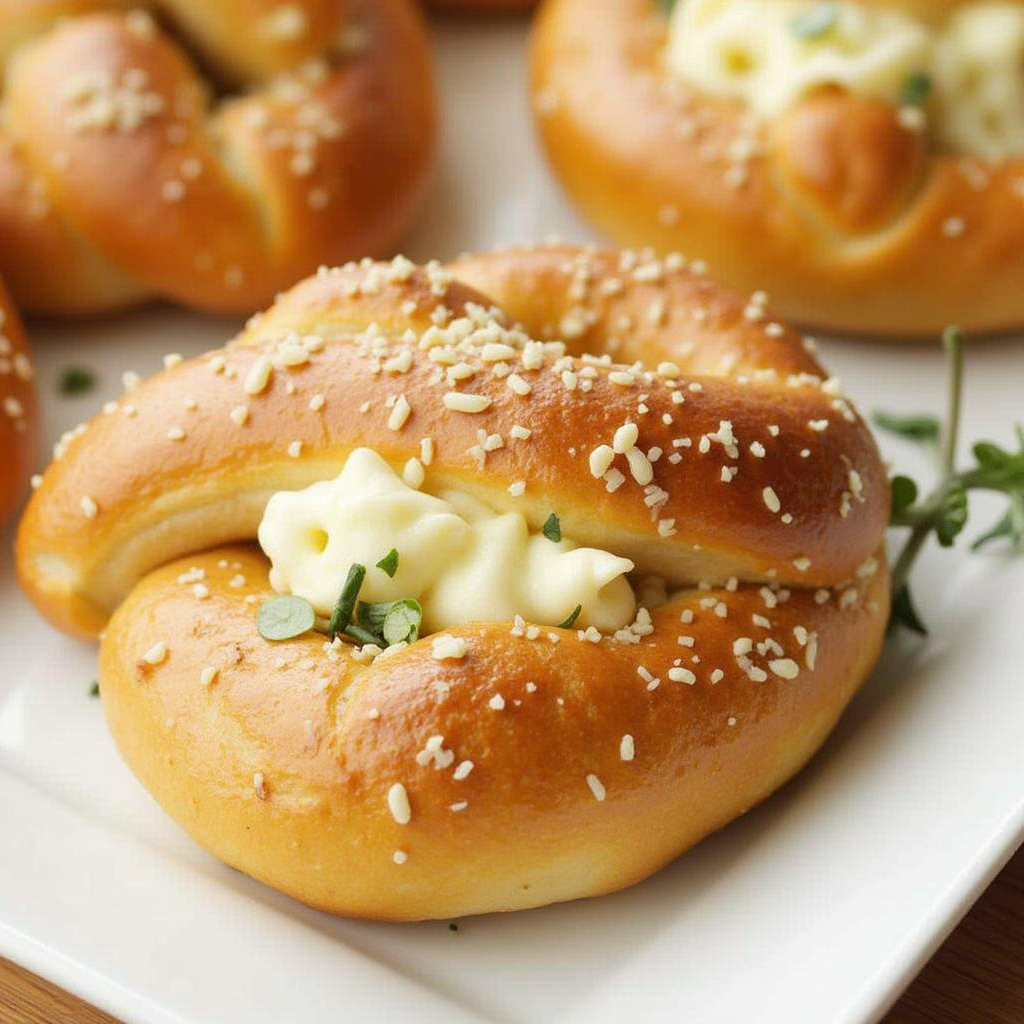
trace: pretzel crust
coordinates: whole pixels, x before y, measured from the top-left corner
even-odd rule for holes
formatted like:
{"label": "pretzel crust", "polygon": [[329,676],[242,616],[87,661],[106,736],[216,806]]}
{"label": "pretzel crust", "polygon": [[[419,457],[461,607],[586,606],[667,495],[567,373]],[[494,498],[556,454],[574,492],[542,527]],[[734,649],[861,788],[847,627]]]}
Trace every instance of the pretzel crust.
{"label": "pretzel crust", "polygon": [[429,181],[436,135],[432,66],[421,16],[411,0],[307,0],[285,6],[270,0],[167,1],[160,13],[195,46],[203,63],[240,94],[215,103],[190,56],[156,23],[104,0],[58,0],[41,9],[0,12],[0,39],[6,46],[5,120],[0,156],[0,264],[22,308],[50,313],[96,312],[159,296],[215,312],[244,313],[269,303],[276,292],[323,264],[392,250],[417,211]]}
{"label": "pretzel crust", "polygon": [[[382,268],[350,267],[315,276],[286,294],[225,350],[168,369],[128,394],[116,408],[92,421],[49,468],[20,526],[17,563],[23,585],[42,612],[62,630],[93,636],[144,573],[190,551],[254,537],[268,496],[336,475],[353,447],[371,446],[398,469],[431,437],[436,454],[425,470],[425,490],[464,489],[497,510],[521,510],[535,530],[556,509],[568,537],[631,557],[640,570],[676,581],[746,579],[820,587],[852,578],[877,547],[888,515],[888,485],[871,433],[849,407],[820,385],[825,375],[792,332],[775,333],[741,315],[742,304],[690,270],[663,271],[659,281],[635,280],[640,269],[624,274],[611,254],[539,249],[480,259],[475,272],[509,297],[517,286],[500,269],[515,264],[559,309],[584,268],[594,297],[611,278],[622,287],[607,315],[649,309],[653,300],[674,312],[661,326],[638,327],[626,354],[654,367],[673,350],[680,376],[623,386],[611,382],[617,364],[593,367],[592,390],[568,389],[558,371],[529,374],[532,394],[518,396],[476,356],[464,357],[477,371],[464,390],[491,398],[491,407],[477,416],[449,411],[442,402],[451,386],[436,381],[438,367],[415,343],[389,342],[388,353],[413,353],[405,373],[381,372],[353,336],[374,323],[392,340],[409,328],[420,337],[439,304],[456,314],[491,300],[454,280],[439,298],[423,270],[365,293],[351,293]],[[638,423],[643,450],[661,449],[653,480],[664,492],[664,503],[652,506],[634,480],[612,491],[590,471],[589,453],[631,418]],[[242,390],[255,362],[269,355],[288,331],[327,339],[302,367],[276,371],[258,396]],[[725,375],[720,348],[670,342],[693,309],[709,309],[709,337],[719,320],[738,339]],[[391,429],[386,399],[404,394],[412,411],[400,430]],[[701,438],[716,433],[728,421],[737,442],[735,457]],[[473,450],[481,430],[505,441],[486,457],[486,473]],[[780,364],[782,376],[759,365],[757,347]],[[594,322],[592,344],[606,343],[605,317]],[[529,440],[513,441],[515,424],[530,426]],[[529,481],[523,496],[513,497],[507,489],[517,481]],[[777,495],[779,508],[766,506],[766,487]],[[472,262],[453,268],[473,277]],[[661,521],[673,522],[671,535],[662,535]],[[231,419],[244,408],[244,423]]]}
{"label": "pretzel crust", "polygon": [[33,371],[22,326],[16,311],[4,286],[0,282],[0,526],[7,521],[24,495],[29,476],[34,467],[38,441],[37,403]]}
{"label": "pretzel crust", "polygon": [[[777,311],[803,322],[839,330],[906,336],[932,334],[951,322],[973,331],[1001,331],[1024,323],[1024,228],[1019,181],[1024,173],[1022,157],[991,166],[956,156],[928,152],[923,136],[899,126],[892,108],[839,93],[818,93],[795,105],[785,117],[764,126],[756,138],[765,151],[742,165],[743,179],[731,186],[726,156],[738,139],[750,135],[743,108],[668,83],[663,64],[668,22],[655,0],[549,0],[538,16],[532,43],[532,90],[540,133],[552,165],[572,197],[600,229],[623,244],[652,246],[708,258],[717,277],[740,290],[766,289]],[[921,2],[894,4],[930,19],[952,5]],[[698,126],[695,132],[680,131],[681,124]]]}
{"label": "pretzel crust", "polygon": [[[768,611],[754,587],[710,593],[729,604],[728,620],[702,609],[695,592],[655,611],[653,642],[633,646],[581,643],[565,629],[532,641],[511,636],[508,623],[468,625],[452,633],[467,639],[468,655],[458,662],[434,660],[429,639],[367,668],[349,658],[328,662],[315,635],[271,646],[256,634],[253,603],[268,596],[265,559],[246,547],[216,550],[168,565],[145,578],[114,616],[101,648],[101,690],[109,724],[123,758],[159,802],[201,845],[229,864],[315,907],[355,916],[405,921],[519,909],[614,891],[646,877],[703,837],[751,808],[796,772],[820,744],[878,656],[887,614],[887,573],[880,569],[853,606],[817,605],[809,591],[795,591],[788,602]],[[732,645],[738,636],[765,633],[750,626],[753,613],[771,617],[773,636],[788,637],[797,626],[818,632],[820,655],[796,680],[753,683],[737,669]],[[474,769],[462,781],[415,758],[432,734]],[[697,684],[673,683],[666,677],[680,631],[695,635]],[[404,784],[412,810],[409,824],[396,824],[384,797],[394,782]],[[212,596],[199,602],[176,578],[194,568],[205,569]],[[167,659],[153,667],[139,658],[159,638],[167,646]],[[627,734],[634,741],[634,761],[622,761],[621,744]],[[653,692],[637,671],[641,665],[662,682]],[[586,780],[594,775],[607,795],[598,802]],[[208,687],[200,682],[205,667],[218,669]],[[678,623],[684,607],[695,613],[691,626]],[[725,676],[711,685],[708,674],[719,665]]]}

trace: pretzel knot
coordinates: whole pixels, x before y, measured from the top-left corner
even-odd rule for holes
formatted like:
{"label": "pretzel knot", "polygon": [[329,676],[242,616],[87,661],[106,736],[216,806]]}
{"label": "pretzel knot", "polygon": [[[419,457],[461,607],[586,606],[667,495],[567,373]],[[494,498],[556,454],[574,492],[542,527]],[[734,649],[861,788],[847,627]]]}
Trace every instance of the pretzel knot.
{"label": "pretzel knot", "polygon": [[18,303],[25,309],[63,313],[99,311],[157,296],[221,313],[251,311],[318,265],[391,249],[407,228],[423,196],[433,158],[435,129],[432,71],[421,17],[409,0],[167,0],[130,10],[115,0],[50,0],[41,4],[9,4],[0,13],[0,33],[7,42],[3,137],[0,143],[0,263]]}
{"label": "pretzel knot", "polygon": [[[26,512],[17,544],[20,577],[41,609],[66,630],[102,630],[101,687],[113,734],[129,765],[175,819],[223,860],[307,902],[337,912],[397,920],[527,907],[605,892],[636,882],[767,795],[800,767],[819,745],[877,657],[888,613],[887,571],[881,546],[889,507],[886,476],[867,428],[794,332],[769,318],[759,295],[745,302],[710,283],[700,266],[638,253],[544,248],[468,257],[448,267],[363,263],[321,273],[292,289],[224,349],[172,367],[141,385],[65,444]],[[563,538],[631,560],[635,610],[614,630],[481,616],[484,601],[465,600],[458,621],[383,653],[311,633],[272,643],[257,632],[256,611],[272,594],[266,558],[252,544],[272,496],[333,479],[358,449],[370,449],[404,478],[416,501],[473,501],[503,522],[524,521],[535,532],[556,512]],[[507,583],[533,570],[526,559],[502,571]],[[452,569],[439,546],[430,574]]]}

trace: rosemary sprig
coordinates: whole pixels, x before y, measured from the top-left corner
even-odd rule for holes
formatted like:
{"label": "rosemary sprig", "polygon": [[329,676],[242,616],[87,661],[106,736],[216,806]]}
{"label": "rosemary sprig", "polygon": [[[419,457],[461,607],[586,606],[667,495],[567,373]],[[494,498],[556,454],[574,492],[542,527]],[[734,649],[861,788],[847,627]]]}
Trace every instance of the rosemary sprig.
{"label": "rosemary sprig", "polygon": [[975,540],[971,550],[977,550],[991,541],[1006,538],[1015,553],[1024,554],[1024,427],[1015,426],[1017,451],[1007,450],[992,442],[982,441],[973,446],[974,463],[961,471],[956,465],[956,451],[959,438],[963,387],[964,337],[957,327],[948,327],[942,336],[948,362],[947,408],[944,423],[930,416],[898,416],[886,413],[875,414],[874,421],[877,427],[916,442],[938,447],[940,480],[932,492],[919,501],[919,488],[911,478],[900,474],[892,479],[892,526],[910,528],[910,532],[892,568],[892,622],[924,634],[928,632],[915,609],[908,580],[913,566],[932,533],[943,547],[952,547],[969,520],[969,492],[984,489],[1007,496],[1008,510],[991,528]]}

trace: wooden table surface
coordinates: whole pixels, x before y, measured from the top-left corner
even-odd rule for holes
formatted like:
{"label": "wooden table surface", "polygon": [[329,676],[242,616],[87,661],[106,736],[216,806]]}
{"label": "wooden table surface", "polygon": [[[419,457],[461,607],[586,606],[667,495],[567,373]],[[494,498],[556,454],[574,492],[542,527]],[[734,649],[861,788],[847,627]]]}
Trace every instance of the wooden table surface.
{"label": "wooden table surface", "polygon": [[[884,1024],[1022,1024],[1024,1020],[1024,849],[1020,850],[886,1017]],[[118,1024],[112,1018],[11,963],[0,959],[0,1024]]]}

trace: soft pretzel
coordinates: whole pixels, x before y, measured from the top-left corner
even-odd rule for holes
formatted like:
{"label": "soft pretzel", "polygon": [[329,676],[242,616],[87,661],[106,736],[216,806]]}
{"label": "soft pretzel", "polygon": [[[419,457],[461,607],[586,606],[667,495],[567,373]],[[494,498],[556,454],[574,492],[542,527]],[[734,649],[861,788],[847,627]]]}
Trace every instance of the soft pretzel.
{"label": "soft pretzel", "polygon": [[[93,312],[158,296],[217,312],[249,312],[319,264],[392,249],[407,228],[426,188],[436,141],[431,63],[420,15],[411,0],[167,0],[150,4],[97,0],[5,0],[0,6],[0,45],[6,73],[0,158],[0,266],[22,308],[55,313]],[[214,88],[234,94],[214,100]],[[207,84],[196,62],[214,77]]]}
{"label": "soft pretzel", "polygon": [[6,522],[23,496],[35,459],[37,439],[37,414],[33,367],[29,355],[22,326],[5,288],[0,282],[0,525]]}
{"label": "soft pretzel", "polygon": [[[196,840],[229,863],[317,907],[387,920],[448,916],[533,906],[612,890],[635,882],[761,799],[797,770],[818,746],[878,656],[888,612],[887,570],[881,547],[889,505],[886,478],[871,435],[795,333],[714,285],[679,258],[549,247],[464,258],[450,267],[368,263],[323,272],[292,289],[225,349],[172,367],[136,388],[71,439],[45,475],[20,526],[17,555],[22,583],[45,615],[72,633],[102,630],[101,686],[113,735],[132,770]],[[371,449],[397,470],[417,459],[412,483],[432,495],[457,492],[500,513],[520,513],[534,531],[556,510],[565,538],[632,559],[639,606],[634,622],[613,633],[518,620],[464,621],[381,656],[311,633],[274,644],[259,634],[255,611],[271,594],[266,557],[249,544],[269,518],[268,498],[335,477],[355,449]]]}
{"label": "soft pretzel", "polygon": [[[928,0],[844,0],[838,5],[810,0],[757,4],[749,0],[678,0],[670,17],[659,0],[548,0],[538,18],[532,45],[532,96],[540,132],[553,166],[573,198],[600,228],[619,241],[708,258],[717,276],[741,290],[765,289],[775,309],[805,322],[836,329],[903,335],[931,333],[952,322],[982,332],[1024,324],[1024,98],[1024,5],[1015,0],[986,5]],[[835,60],[828,39],[846,23],[866,23],[880,44],[860,64]],[[778,34],[805,62],[773,48]]]}

